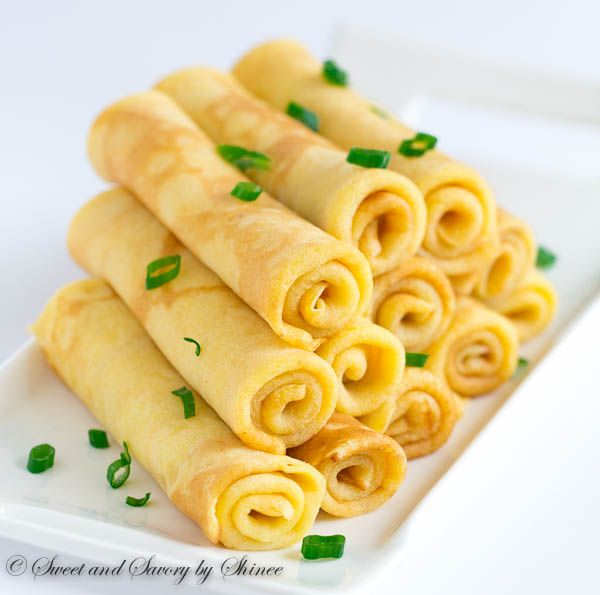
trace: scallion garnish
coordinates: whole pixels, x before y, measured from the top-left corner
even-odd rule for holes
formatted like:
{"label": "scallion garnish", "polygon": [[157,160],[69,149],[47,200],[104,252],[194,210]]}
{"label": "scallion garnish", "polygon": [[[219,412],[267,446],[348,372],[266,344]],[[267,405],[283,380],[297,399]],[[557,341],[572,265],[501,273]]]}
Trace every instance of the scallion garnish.
{"label": "scallion garnish", "polygon": [[125,463],[127,464],[131,464],[132,459],[129,451],[127,442],[125,440],[123,443],[123,451],[120,455],[120,459]]}
{"label": "scallion garnish", "polygon": [[127,444],[124,440],[123,445],[123,452],[121,452],[119,458],[110,464],[107,469],[107,480],[110,486],[114,489],[121,487],[126,481],[130,475],[131,463],[132,459]]}
{"label": "scallion garnish", "polygon": [[287,114],[300,122],[315,132],[318,131],[319,125],[319,120],[316,113],[304,107],[294,101],[288,103],[286,111]]}
{"label": "scallion garnish", "polygon": [[246,202],[251,202],[257,199],[262,192],[262,188],[258,185],[251,182],[238,182],[231,192],[230,194],[235,197]]}
{"label": "scallion garnish", "polygon": [[195,345],[195,354],[197,358],[200,355],[201,351],[201,345],[194,339],[189,337],[185,337],[184,340],[185,341],[189,342]]}
{"label": "scallion garnish", "polygon": [[348,82],[348,76],[347,72],[340,68],[335,61],[330,59],[323,62],[322,76],[328,83],[339,86],[347,86]]}
{"label": "scallion garnish", "polygon": [[107,435],[104,430],[96,429],[88,429],[88,436],[89,442],[92,447],[101,449],[106,448],[109,446]]}
{"label": "scallion garnish", "polygon": [[389,152],[384,150],[367,149],[356,147],[352,147],[349,152],[346,159],[347,162],[367,168],[379,168],[383,169],[387,167],[391,156]]}
{"label": "scallion garnish", "polygon": [[536,258],[536,267],[540,269],[548,269],[552,267],[555,263],[556,259],[556,255],[544,247],[539,245]]}
{"label": "scallion garnish", "polygon": [[187,419],[191,417],[195,416],[195,400],[192,392],[185,386],[180,388],[173,391],[172,392],[173,395],[180,397],[183,405],[184,411],[184,418]]}
{"label": "scallion garnish", "polygon": [[145,505],[149,500],[151,495],[150,491],[149,493],[146,493],[144,497],[140,498],[136,498],[129,496],[126,497],[126,504],[133,507],[141,507]]}
{"label": "scallion garnish", "polygon": [[371,111],[381,117],[385,119],[389,119],[390,117],[388,113],[379,107],[375,105],[372,104],[370,107]]}
{"label": "scallion garnish", "polygon": [[54,464],[55,448],[49,444],[45,443],[34,446],[30,451],[27,464],[27,470],[30,472],[35,474],[43,472],[51,468]]}
{"label": "scallion garnish", "polygon": [[428,151],[434,149],[437,143],[437,139],[435,136],[421,132],[417,132],[413,138],[402,141],[398,149],[398,153],[408,157],[419,157],[423,155]]}
{"label": "scallion garnish", "polygon": [[[147,265],[146,289],[149,290],[159,287],[177,277],[180,271],[180,264],[181,260],[180,255],[173,255],[158,259]],[[154,274],[167,267],[172,267],[159,274]]]}
{"label": "scallion garnish", "polygon": [[529,363],[528,359],[521,357],[519,357],[518,360],[517,364],[518,368],[522,368],[521,369],[526,367],[530,364]]}
{"label": "scallion garnish", "polygon": [[302,544],[301,551],[302,556],[308,560],[312,560],[324,558],[341,558],[344,552],[345,538],[343,535],[333,535],[327,536],[309,535],[304,537]]}
{"label": "scallion garnish", "polygon": [[405,356],[405,360],[406,366],[422,368],[425,364],[429,356],[428,354],[418,353],[406,352]]}
{"label": "scallion garnish", "polygon": [[270,158],[266,155],[256,151],[252,151],[240,146],[223,144],[217,146],[217,151],[222,158],[244,172],[249,169],[269,170],[270,165]]}

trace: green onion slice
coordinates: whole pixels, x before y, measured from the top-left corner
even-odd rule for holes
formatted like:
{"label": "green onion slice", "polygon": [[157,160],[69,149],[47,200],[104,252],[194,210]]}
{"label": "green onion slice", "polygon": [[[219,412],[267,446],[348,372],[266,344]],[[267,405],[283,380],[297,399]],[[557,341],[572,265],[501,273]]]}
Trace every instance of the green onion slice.
{"label": "green onion slice", "polygon": [[529,360],[525,358],[521,357],[518,358],[518,362],[517,364],[518,368],[524,368],[528,366],[529,364]]}
{"label": "green onion slice", "polygon": [[536,260],[536,267],[540,269],[548,269],[552,267],[555,263],[556,259],[556,255],[543,246],[539,246],[538,248]]}
{"label": "green onion slice", "polygon": [[319,127],[319,120],[316,113],[304,107],[297,103],[292,101],[287,104],[286,113],[293,118],[297,120],[312,130],[317,132]]}
{"label": "green onion slice", "polygon": [[151,494],[149,491],[145,496],[141,498],[137,498],[129,496],[126,497],[126,504],[133,507],[141,507],[143,506],[149,501]]}
{"label": "green onion slice", "polygon": [[246,202],[251,202],[257,199],[262,192],[262,188],[258,185],[254,183],[250,182],[238,182],[231,192],[230,194],[235,197]]}
{"label": "green onion slice", "polygon": [[425,364],[429,356],[428,354],[418,353],[406,352],[405,356],[405,360],[406,366],[422,368]]}
{"label": "green onion slice", "polygon": [[33,474],[41,473],[51,468],[54,464],[55,448],[49,444],[45,443],[34,446],[30,451],[27,464],[27,470]]}
{"label": "green onion slice", "polygon": [[185,337],[184,340],[185,341],[189,342],[195,345],[195,354],[197,358],[200,355],[201,351],[201,345],[194,339],[189,337]]}
{"label": "green onion slice", "polygon": [[344,552],[345,538],[343,535],[333,535],[327,536],[309,535],[303,538],[301,553],[304,558],[308,560],[313,560],[323,558],[341,558]]}
{"label": "green onion slice", "polygon": [[107,480],[110,486],[114,489],[121,487],[127,480],[130,474],[131,465],[123,460],[121,454],[121,457],[110,464],[107,469]]}
{"label": "green onion slice", "polygon": [[389,151],[382,150],[368,149],[356,147],[352,147],[349,152],[346,159],[347,162],[367,168],[379,168],[383,169],[387,167],[391,156]]}
{"label": "green onion slice", "polygon": [[322,76],[328,83],[339,86],[348,86],[348,73],[338,66],[335,61],[330,59],[323,62]]}
{"label": "green onion slice", "polygon": [[437,143],[437,137],[423,132],[418,132],[413,138],[402,141],[397,152],[407,157],[419,157],[423,155],[428,151],[434,149]]}
{"label": "green onion slice", "polygon": [[217,152],[222,158],[244,172],[249,169],[269,170],[270,166],[270,158],[261,152],[251,151],[240,146],[223,144],[217,146]]}
{"label": "green onion slice", "polygon": [[370,108],[371,111],[384,119],[388,119],[391,117],[390,116],[387,112],[376,105],[372,104]]}
{"label": "green onion slice", "polygon": [[124,449],[122,453],[120,454],[120,458],[123,462],[127,464],[131,464],[132,461],[131,456],[129,452],[128,445],[126,441],[124,441],[123,444]]}
{"label": "green onion slice", "polygon": [[[159,287],[177,277],[180,271],[180,264],[181,260],[180,255],[172,255],[155,260],[147,265],[146,285],[146,289],[149,290]],[[158,272],[163,269],[168,269],[163,272]]]}
{"label": "green onion slice", "polygon": [[90,445],[95,448],[101,448],[99,449],[108,448],[109,444],[106,432],[100,429],[88,429],[88,437]]}
{"label": "green onion slice", "polygon": [[192,392],[185,386],[180,388],[173,391],[172,392],[173,395],[180,397],[183,405],[184,411],[184,418],[187,419],[191,417],[195,416],[195,400]]}

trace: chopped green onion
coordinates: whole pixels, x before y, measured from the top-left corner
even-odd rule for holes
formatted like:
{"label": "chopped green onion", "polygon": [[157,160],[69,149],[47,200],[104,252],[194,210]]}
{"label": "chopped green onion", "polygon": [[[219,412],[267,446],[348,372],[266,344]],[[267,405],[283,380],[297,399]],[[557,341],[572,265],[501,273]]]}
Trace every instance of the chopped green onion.
{"label": "chopped green onion", "polygon": [[319,127],[319,120],[316,113],[294,102],[289,102],[287,106],[286,113],[293,118],[297,120],[312,130],[317,132]]}
{"label": "chopped green onion", "polygon": [[402,141],[398,149],[398,153],[408,157],[419,157],[423,155],[428,151],[434,149],[437,143],[437,139],[435,136],[422,132],[418,132],[413,138]]}
{"label": "chopped green onion", "polygon": [[120,454],[120,458],[123,462],[127,464],[131,464],[132,460],[131,456],[129,452],[128,445],[126,441],[124,441],[123,444],[124,449],[122,453]]}
{"label": "chopped green onion", "polygon": [[95,448],[107,448],[109,445],[107,435],[104,430],[96,429],[91,429],[87,431],[90,445]]}
{"label": "chopped green onion", "polygon": [[518,362],[517,364],[518,368],[524,368],[528,366],[529,364],[529,363],[528,359],[521,357],[518,358]]}
{"label": "chopped green onion", "polygon": [[536,260],[536,267],[540,269],[548,269],[552,267],[555,263],[556,259],[556,255],[547,249],[540,245],[538,248]]}
{"label": "chopped green onion", "polygon": [[323,62],[322,74],[323,78],[329,83],[334,85],[341,86],[347,86],[348,82],[348,76],[347,72],[342,69],[337,65],[335,61],[331,60],[327,60]]}
{"label": "chopped green onion", "polygon": [[406,352],[405,356],[405,360],[406,366],[422,368],[425,364],[429,356],[428,354],[420,353],[416,353]]}
{"label": "chopped green onion", "polygon": [[231,192],[230,194],[235,197],[247,202],[251,202],[257,199],[262,192],[262,188],[258,185],[251,182],[238,182]]}
{"label": "chopped green onion", "polygon": [[222,158],[244,172],[249,169],[253,169],[268,170],[270,166],[270,158],[261,152],[251,151],[240,146],[223,144],[217,146],[217,151]]}
{"label": "chopped green onion", "polygon": [[[158,259],[147,265],[146,289],[149,290],[159,287],[177,277],[180,271],[180,264],[181,260],[180,255],[173,255]],[[158,271],[167,267],[172,267],[161,273],[155,275]]]}
{"label": "chopped green onion", "polygon": [[372,104],[370,107],[371,111],[381,117],[385,119],[389,119],[390,117],[388,113],[379,107],[375,105]]}
{"label": "chopped green onion", "polygon": [[144,497],[140,498],[136,498],[129,496],[126,497],[126,504],[133,507],[141,507],[143,506],[149,501],[151,494],[149,491],[148,493],[146,493]]}
{"label": "chopped green onion", "polygon": [[44,443],[34,446],[30,451],[27,464],[27,470],[30,472],[35,474],[43,472],[51,468],[54,464],[55,448],[49,444]]}
{"label": "chopped green onion", "polygon": [[365,149],[357,147],[352,147],[349,152],[346,159],[347,162],[367,168],[379,168],[383,169],[387,167],[391,156],[389,152],[384,150]]}
{"label": "chopped green onion", "polygon": [[185,341],[195,344],[195,354],[197,358],[200,355],[201,351],[201,345],[194,339],[189,337],[185,337],[184,340]]}
{"label": "chopped green onion", "polygon": [[107,480],[110,486],[114,489],[121,487],[129,477],[130,473],[132,459],[128,447],[127,442],[123,441],[123,452],[121,452],[119,458],[110,464],[107,469]]}
{"label": "chopped green onion", "polygon": [[173,395],[180,397],[183,405],[184,411],[184,418],[187,419],[191,417],[195,416],[195,400],[192,392],[185,386],[180,388],[173,391],[172,392]]}
{"label": "chopped green onion", "polygon": [[316,535],[309,535],[303,538],[301,553],[304,558],[308,560],[313,560],[323,558],[340,558],[344,555],[345,537],[341,535],[322,536]]}

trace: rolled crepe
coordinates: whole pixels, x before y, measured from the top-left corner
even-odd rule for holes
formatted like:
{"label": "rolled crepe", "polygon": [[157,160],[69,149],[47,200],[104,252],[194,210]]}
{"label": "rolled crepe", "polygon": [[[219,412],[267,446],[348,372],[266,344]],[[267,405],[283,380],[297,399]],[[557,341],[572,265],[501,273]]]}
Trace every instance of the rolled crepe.
{"label": "rolled crepe", "polygon": [[[242,441],[253,448],[284,455],[286,448],[302,443],[316,433],[328,420],[335,407],[337,380],[332,368],[316,354],[290,346],[276,336],[265,322],[190,253],[127,190],[115,189],[93,199],[78,212],[69,229],[69,248],[76,261],[91,274],[106,279],[131,309],[166,357],[191,386],[200,393]],[[146,268],[149,263],[170,255],[179,255],[182,260],[177,278],[155,289],[147,290],[145,286]],[[196,357],[196,347],[183,338],[193,339],[201,345],[201,352]]]}
{"label": "rolled crepe", "polygon": [[321,77],[322,65],[301,45],[292,41],[283,40],[265,43],[248,52],[233,69],[234,75],[247,89],[279,110],[285,110],[288,102],[294,101],[315,112],[320,120],[319,132],[347,151],[353,146],[389,150],[392,155],[389,168],[410,178],[423,193],[428,211],[427,228],[421,252],[436,262],[450,278],[456,290],[462,293],[470,293],[476,281],[479,271],[488,259],[496,241],[495,202],[491,191],[481,177],[471,169],[436,150],[429,151],[420,157],[406,157],[397,152],[401,141],[414,137],[414,131],[376,110],[370,102],[354,93],[350,88],[329,84]]}
{"label": "rolled crepe", "polygon": [[204,129],[216,143],[230,144],[265,153],[271,160],[269,170],[249,168],[246,173],[276,198],[308,220],[337,238],[351,243],[359,248],[368,259],[374,274],[385,272],[403,260],[415,254],[423,239],[426,221],[426,209],[421,193],[411,181],[395,172],[352,165],[346,161],[347,154],[294,119],[278,113],[261,100],[251,95],[230,75],[206,68],[199,67],[179,71],[159,83],[158,88],[173,97],[198,125]]}
{"label": "rolled crepe", "polygon": [[455,307],[455,298],[453,289],[448,279],[438,266],[424,258],[414,257],[392,270],[375,278],[373,296],[370,308],[370,319],[394,333],[408,351],[424,351],[447,330],[454,315]]}
{"label": "rolled crepe", "polygon": [[457,307],[454,319],[448,331],[428,349],[429,357],[426,363],[426,368],[445,380],[450,388],[461,397],[473,397],[492,391],[512,376],[515,371],[518,359],[518,340],[516,331],[508,319],[471,298],[461,296],[457,301]]}
{"label": "rolled crepe", "polygon": [[524,342],[534,337],[545,329],[553,319],[557,309],[557,297],[555,289],[546,277],[534,268],[530,270],[521,285],[505,298],[497,298],[488,302],[491,307],[501,313],[515,326],[520,341]]}
{"label": "rolled crepe", "polygon": [[368,262],[357,249],[330,236],[294,214],[263,192],[255,202],[245,202],[229,195],[237,183],[245,179],[241,173],[218,156],[212,143],[168,96],[154,90],[126,98],[104,111],[94,123],[89,136],[89,154],[94,167],[105,179],[117,182],[131,190],[182,242],[265,320],[278,335],[293,345],[313,350],[324,340],[365,311],[371,297],[372,283]]}
{"label": "rolled crepe", "polygon": [[427,369],[411,367],[407,367],[401,384],[393,400],[385,403],[377,410],[360,418],[361,422],[379,432],[384,432],[394,438],[402,447],[408,459],[416,458],[432,453],[443,445],[450,435],[458,418],[457,403],[454,395],[443,381]]}
{"label": "rolled crepe", "polygon": [[501,209],[497,209],[499,243],[491,258],[482,269],[473,293],[474,296],[484,301],[493,300],[502,300],[511,294],[520,285],[530,269],[534,266],[536,254],[536,248],[533,234],[530,228],[525,222]]}
{"label": "rolled crepe", "polygon": [[393,495],[404,478],[406,467],[406,457],[401,447],[390,437],[372,430],[349,415],[336,412],[324,428],[306,443],[289,451],[289,455],[309,463],[315,467],[324,475],[326,482],[326,491],[321,506],[323,510],[334,516],[343,517],[355,516],[369,512],[377,508]]}
{"label": "rolled crepe", "polygon": [[325,359],[333,368],[339,378],[339,390],[336,410],[354,416],[363,415],[378,408],[384,403],[392,400],[403,375],[405,363],[405,353],[403,345],[394,335],[385,329],[365,319],[340,332],[321,346],[316,353]]}
{"label": "rolled crepe", "polygon": [[318,511],[324,490],[324,480],[312,466],[291,458],[252,450],[243,445],[202,399],[195,393],[195,416],[185,420],[180,399],[170,393],[185,385],[185,381],[169,364],[125,305],[104,282],[96,280],[74,282],[60,290],[50,301],[32,329],[50,363],[67,384],[118,442],[126,440],[133,456],[153,477],[177,507],[197,523],[212,542],[243,550],[264,550],[285,547],[298,541],[310,528]]}

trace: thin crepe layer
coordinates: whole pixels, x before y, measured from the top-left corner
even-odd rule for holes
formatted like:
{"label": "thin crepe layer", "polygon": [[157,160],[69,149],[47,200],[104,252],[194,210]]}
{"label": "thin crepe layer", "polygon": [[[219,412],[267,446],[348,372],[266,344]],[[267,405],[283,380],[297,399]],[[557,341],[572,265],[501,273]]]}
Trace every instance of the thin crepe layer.
{"label": "thin crepe layer", "polygon": [[417,252],[425,234],[426,210],[422,195],[409,179],[394,172],[382,169],[368,169],[346,162],[347,154],[294,119],[274,110],[261,100],[251,95],[230,75],[207,68],[197,67],[176,72],[159,83],[156,87],[174,98],[195,122],[217,143],[235,145],[267,154],[271,160],[269,170],[249,169],[245,172],[273,196],[306,219],[337,238],[351,243],[360,249],[369,261],[374,274],[383,273]]}
{"label": "thin crepe layer", "polygon": [[388,436],[372,430],[349,415],[336,412],[324,428],[306,443],[289,451],[289,455],[304,461],[315,467],[324,475],[326,482],[326,491],[321,506],[323,510],[334,516],[343,517],[355,516],[369,512],[379,507],[395,493],[404,478],[406,467],[406,456],[397,442]]}
{"label": "thin crepe layer", "polygon": [[201,398],[195,393],[196,416],[184,419],[181,400],[170,392],[185,385],[185,380],[172,368],[125,305],[103,281],[95,280],[74,282],[60,290],[50,301],[32,329],[50,363],[67,384],[118,442],[126,441],[135,460],[145,467],[177,507],[199,525],[208,539],[231,548],[246,550],[264,550],[285,547],[297,542],[313,525],[324,491],[324,480],[314,468],[289,457],[254,451],[244,446]]}
{"label": "thin crepe layer", "polygon": [[402,343],[391,333],[385,329],[364,319],[340,332],[321,346],[316,353],[325,359],[332,367],[336,373],[339,381],[339,389],[336,410],[340,412],[355,416],[363,415],[378,408],[384,403],[393,399],[396,390],[402,379],[405,365],[405,352]]}
{"label": "thin crepe layer", "polygon": [[[192,387],[202,395],[241,440],[251,447],[283,455],[286,448],[302,443],[316,433],[326,422],[335,408],[337,380],[332,368],[314,353],[292,347],[278,338],[264,321],[188,251],[126,190],[117,188],[102,194],[85,205],[75,216],[69,231],[69,248],[75,260],[92,275],[106,279],[131,309],[166,357]],[[181,256],[180,274],[173,280],[155,289],[147,290],[145,286],[146,266],[154,260],[176,254]],[[187,336],[201,343],[201,354],[196,357],[194,345],[184,340]]]}
{"label": "thin crepe layer", "polygon": [[350,88],[329,84],[321,77],[322,65],[301,45],[292,41],[282,40],[265,43],[248,52],[233,69],[234,75],[247,89],[279,110],[285,110],[288,102],[294,101],[315,112],[320,120],[319,132],[347,151],[353,146],[388,150],[392,155],[389,168],[410,178],[423,193],[428,211],[427,228],[421,252],[436,262],[449,277],[457,291],[468,294],[472,291],[480,270],[488,259],[496,243],[496,225],[495,202],[491,190],[476,172],[436,150],[429,151],[421,157],[407,157],[397,152],[401,141],[414,137],[414,132],[393,119],[381,114],[370,102],[354,93]]}
{"label": "thin crepe layer", "polygon": [[92,165],[105,179],[119,183],[129,189],[200,259],[264,319],[279,336],[293,345],[313,350],[326,338],[363,313],[368,306],[372,289],[369,264],[360,252],[348,244],[335,239],[291,212],[264,192],[253,202],[245,202],[229,195],[237,183],[246,180],[242,174],[219,157],[213,144],[167,95],[155,91],[125,98],[104,111],[93,125],[87,142]]}
{"label": "thin crepe layer", "polygon": [[418,352],[424,351],[447,330],[454,315],[456,304],[454,292],[448,279],[438,266],[426,259],[419,257],[414,257],[390,271],[374,279],[373,297],[370,308],[370,317],[375,323],[384,327],[394,333],[400,340],[407,351]]}
{"label": "thin crepe layer", "polygon": [[461,397],[473,397],[487,393],[498,387],[514,374],[518,359],[518,337],[515,329],[508,319],[471,298],[461,296],[457,301],[457,307],[455,317],[448,331],[428,349],[429,357],[425,367],[445,380],[450,388]]}

